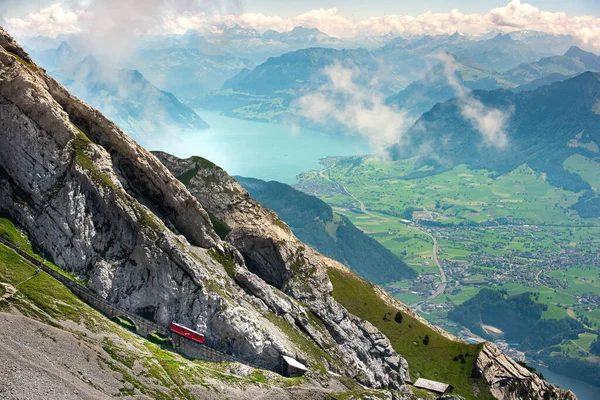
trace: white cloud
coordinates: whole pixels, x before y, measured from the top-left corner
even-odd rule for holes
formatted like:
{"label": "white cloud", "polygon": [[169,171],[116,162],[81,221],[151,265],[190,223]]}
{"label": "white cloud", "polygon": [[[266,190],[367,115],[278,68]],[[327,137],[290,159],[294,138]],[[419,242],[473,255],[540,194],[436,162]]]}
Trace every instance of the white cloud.
{"label": "white cloud", "polygon": [[598,115],[600,115],[600,99],[593,105],[592,109],[592,113],[593,112]]}
{"label": "white cloud", "polygon": [[[60,2],[38,12],[19,17],[5,18],[4,23],[9,30],[18,35],[41,35],[55,36],[61,33],[72,33],[84,28],[86,18],[95,22],[90,27],[108,34],[151,33],[182,33],[189,29],[211,31],[218,24],[236,24],[261,31],[272,29],[286,32],[299,25],[309,28],[317,28],[330,35],[338,37],[348,37],[356,35],[379,35],[391,32],[403,34],[438,34],[459,32],[465,34],[481,34],[495,29],[507,32],[524,29],[533,30],[554,34],[573,35],[586,47],[600,52],[600,18],[593,16],[569,16],[563,12],[546,12],[520,0],[513,0],[505,6],[492,9],[486,14],[463,14],[457,8],[445,13],[427,12],[417,16],[401,15],[390,15],[359,20],[340,15],[336,8],[314,10],[296,16],[284,17],[259,13],[235,13],[239,9],[238,0],[223,2],[215,0],[150,0],[146,1],[136,0],[73,0],[64,9]],[[89,17],[90,13],[98,18]],[[102,18],[109,15],[112,19]]]}
{"label": "white cloud", "polygon": [[35,35],[37,34],[54,37],[60,34],[79,33],[79,12],[65,11],[59,2],[43,9],[36,13],[31,13],[22,18],[15,17],[13,18],[4,17],[4,22],[9,30],[15,34],[26,35]]}
{"label": "white cloud", "polygon": [[238,11],[238,0],[65,0],[65,3],[56,3],[36,13],[31,13],[23,17],[4,18],[6,27],[12,34],[25,36],[40,35],[55,37],[60,34],[80,33],[89,48],[93,48],[98,55],[106,62],[115,64],[130,51],[136,36],[143,34],[164,33],[177,30],[188,23],[190,28],[205,24],[209,17]]}
{"label": "white cloud", "polygon": [[357,83],[360,73],[359,68],[345,68],[338,62],[325,68],[323,72],[329,80],[318,89],[299,98],[292,106],[299,115],[321,124],[328,124],[333,123],[346,127],[349,133],[357,133],[370,141],[371,150],[380,155],[386,155],[385,149],[393,144],[399,144],[408,128],[413,121],[407,118],[405,113],[397,111],[385,105],[385,99],[383,95],[377,88],[376,84],[365,86]]}
{"label": "white cloud", "polygon": [[508,143],[506,128],[512,112],[510,111],[504,111],[494,108],[486,107],[481,101],[474,97],[470,91],[461,84],[456,75],[457,68],[453,56],[446,54],[440,54],[438,57],[442,62],[444,66],[444,71],[449,84],[454,90],[456,94],[459,107],[464,118],[468,120],[472,125],[476,129],[481,133],[484,141],[484,145],[493,147],[502,148],[506,147]]}

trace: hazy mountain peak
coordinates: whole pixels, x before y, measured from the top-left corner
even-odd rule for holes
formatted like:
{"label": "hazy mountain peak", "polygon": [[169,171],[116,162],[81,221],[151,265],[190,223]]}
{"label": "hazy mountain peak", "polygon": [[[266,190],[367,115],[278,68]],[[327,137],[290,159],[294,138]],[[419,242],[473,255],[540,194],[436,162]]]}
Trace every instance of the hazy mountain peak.
{"label": "hazy mountain peak", "polygon": [[576,46],[571,46],[564,56],[572,59],[576,59],[583,63],[586,69],[596,71],[600,71],[600,57],[593,53],[585,51],[580,48]]}
{"label": "hazy mountain peak", "polygon": [[295,26],[290,33],[290,35],[298,36],[302,36],[315,35],[313,34],[328,36],[317,28],[306,28],[302,26]]}
{"label": "hazy mountain peak", "polygon": [[66,41],[62,41],[60,45],[57,50],[59,52],[72,52],[73,50],[71,46]]}
{"label": "hazy mountain peak", "polygon": [[496,36],[491,39],[491,40],[499,42],[506,42],[513,41],[512,37],[508,34],[498,33]]}
{"label": "hazy mountain peak", "polygon": [[583,50],[577,46],[573,45],[575,46],[571,46],[564,55],[565,56],[571,58],[580,57],[578,56],[585,55],[593,55],[593,53],[587,52]]}

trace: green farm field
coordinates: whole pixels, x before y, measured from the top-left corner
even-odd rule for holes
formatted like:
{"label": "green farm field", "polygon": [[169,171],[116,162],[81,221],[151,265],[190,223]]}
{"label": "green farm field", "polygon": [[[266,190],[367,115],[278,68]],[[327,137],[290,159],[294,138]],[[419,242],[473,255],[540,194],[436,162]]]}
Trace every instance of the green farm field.
{"label": "green farm field", "polygon": [[479,223],[508,218],[530,224],[575,225],[589,223],[580,219],[569,207],[577,202],[579,194],[553,187],[547,182],[545,174],[535,172],[525,164],[507,174],[498,176],[493,172],[485,170],[474,170],[462,165],[445,172],[416,179],[406,179],[410,174],[427,171],[426,167],[414,170],[414,159],[389,162],[367,157],[361,163],[351,162],[352,158],[344,158],[323,172],[325,177],[311,172],[300,175],[300,188],[306,187],[309,180],[311,190],[321,182],[324,190],[312,192],[333,206],[346,208],[350,206],[359,207],[358,202],[347,194],[328,190],[327,179],[342,185],[351,193],[363,202],[370,211],[377,211],[394,216],[401,216],[409,207],[429,213],[428,218],[443,224]]}

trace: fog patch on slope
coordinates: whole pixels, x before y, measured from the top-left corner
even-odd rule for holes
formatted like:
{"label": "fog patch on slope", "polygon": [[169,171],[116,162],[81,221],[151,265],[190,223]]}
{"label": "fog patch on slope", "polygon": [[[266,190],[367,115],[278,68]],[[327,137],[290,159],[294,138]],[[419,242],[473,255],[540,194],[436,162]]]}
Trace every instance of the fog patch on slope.
{"label": "fog patch on slope", "polygon": [[328,125],[332,123],[345,128],[345,133],[352,135],[359,135],[367,139],[371,146],[371,150],[380,156],[385,156],[387,147],[402,142],[405,133],[413,121],[408,118],[405,112],[395,110],[385,104],[385,97],[378,88],[377,81],[366,85],[357,84],[361,71],[357,68],[347,68],[337,62],[324,68],[323,72],[328,78],[327,82],[316,90],[302,96],[293,103],[292,107],[297,114],[320,125]]}
{"label": "fog patch on slope", "polygon": [[594,105],[592,108],[592,110],[595,114],[600,115],[600,98]]}
{"label": "fog patch on slope", "polygon": [[506,128],[512,114],[512,110],[505,111],[490,107],[485,106],[479,99],[475,98],[469,89],[462,85],[456,75],[457,67],[453,56],[446,54],[439,54],[438,57],[441,60],[444,67],[444,73],[449,84],[455,91],[462,116],[471,123],[474,128],[481,133],[484,145],[488,147],[505,148],[508,144],[508,137],[506,132]]}

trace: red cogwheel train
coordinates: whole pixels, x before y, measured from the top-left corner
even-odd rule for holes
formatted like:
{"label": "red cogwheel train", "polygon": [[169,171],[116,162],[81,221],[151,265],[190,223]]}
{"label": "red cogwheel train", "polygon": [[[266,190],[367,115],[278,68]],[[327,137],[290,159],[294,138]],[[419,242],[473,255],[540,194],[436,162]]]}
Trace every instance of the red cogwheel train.
{"label": "red cogwheel train", "polygon": [[172,322],[169,327],[169,330],[174,333],[199,343],[203,344],[205,340],[204,335],[201,334],[191,329],[179,324]]}

